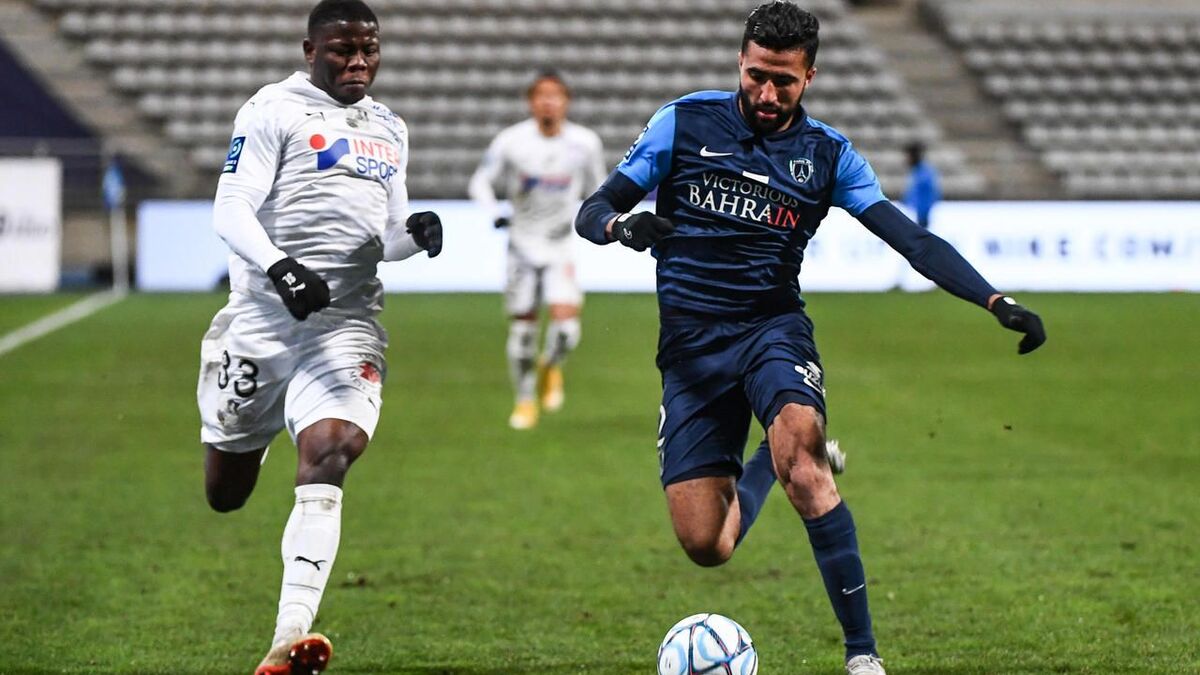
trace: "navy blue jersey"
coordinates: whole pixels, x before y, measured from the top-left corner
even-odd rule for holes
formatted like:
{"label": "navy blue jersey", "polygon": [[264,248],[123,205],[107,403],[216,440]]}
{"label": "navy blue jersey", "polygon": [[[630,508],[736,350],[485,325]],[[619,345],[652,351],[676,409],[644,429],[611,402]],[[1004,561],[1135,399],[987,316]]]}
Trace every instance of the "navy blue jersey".
{"label": "navy blue jersey", "polygon": [[907,259],[916,270],[955,295],[984,307],[997,292],[950,244],[917,225],[885,199],[873,170],[842,134],[798,110],[794,122],[785,131],[764,136],[754,133],[740,113],[735,92],[706,91],[684,96],[660,109],[601,188],[584,202],[575,220],[578,233],[598,245],[612,242],[606,228],[618,215],[629,211],[654,188],[658,189],[657,214],[673,222],[675,231],[659,240],[652,251],[658,260],[658,295],[662,320],[696,315],[741,318],[770,316],[802,307],[798,276],[807,244],[832,206],[843,208]]}
{"label": "navy blue jersey", "polygon": [[692,313],[746,315],[785,310],[800,305],[798,276],[806,246],[832,205],[856,215],[885,199],[873,170],[845,137],[827,125],[808,117],[801,108],[789,129],[770,136],[757,135],[740,115],[735,92],[707,91],[687,95],[659,109],[616,170],[646,191],[658,188],[657,214],[674,222],[676,232],[660,241],[654,251],[658,261],[658,290],[662,307]]}

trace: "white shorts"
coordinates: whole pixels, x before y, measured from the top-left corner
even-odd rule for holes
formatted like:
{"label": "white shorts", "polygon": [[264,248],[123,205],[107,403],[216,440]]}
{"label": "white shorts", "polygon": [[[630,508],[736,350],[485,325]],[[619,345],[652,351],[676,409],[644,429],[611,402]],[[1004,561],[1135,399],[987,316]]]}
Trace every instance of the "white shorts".
{"label": "white shorts", "polygon": [[505,293],[505,308],[510,317],[534,313],[543,305],[564,305],[581,306],[583,302],[583,293],[576,279],[573,261],[570,257],[563,256],[545,265],[535,265],[528,262],[510,250],[508,257],[507,282]]}
{"label": "white shorts", "polygon": [[231,302],[215,316],[201,344],[201,363],[197,395],[202,424],[201,441],[226,452],[246,452],[266,448],[280,431],[286,428],[294,441],[300,432],[320,419],[341,419],[355,424],[371,438],[379,420],[382,384],[387,369],[383,355],[387,342],[386,333],[375,319],[316,314],[301,323],[289,315]]}

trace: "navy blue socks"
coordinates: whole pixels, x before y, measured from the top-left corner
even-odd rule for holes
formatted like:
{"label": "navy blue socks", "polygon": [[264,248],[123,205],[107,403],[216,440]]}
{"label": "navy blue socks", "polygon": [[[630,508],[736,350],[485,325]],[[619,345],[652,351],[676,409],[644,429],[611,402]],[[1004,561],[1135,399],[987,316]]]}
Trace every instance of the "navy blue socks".
{"label": "navy blue socks", "polygon": [[740,530],[737,542],[741,543],[756,519],[772,487],[777,480],[768,443],[764,440],[749,461],[744,464],[743,475],[738,481],[737,488],[741,519]]}
{"label": "navy blue socks", "polygon": [[835,508],[820,517],[804,520],[815,558],[836,616],[843,628],[847,659],[862,654],[876,654],[876,645],[872,630],[868,605],[865,575],[860,555],[853,518],[845,502],[840,502]]}

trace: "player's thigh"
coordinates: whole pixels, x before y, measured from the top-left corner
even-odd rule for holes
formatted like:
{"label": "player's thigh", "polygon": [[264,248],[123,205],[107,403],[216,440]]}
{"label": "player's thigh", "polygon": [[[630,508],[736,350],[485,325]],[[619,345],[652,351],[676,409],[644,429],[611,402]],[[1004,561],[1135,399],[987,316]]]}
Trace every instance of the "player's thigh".
{"label": "player's thigh", "polygon": [[355,424],[370,440],[378,424],[382,401],[382,385],[386,375],[386,362],[383,355],[387,340],[374,320],[354,320],[322,337],[302,355],[285,395],[284,415],[287,428],[293,439],[317,422],[328,419],[341,420]]}
{"label": "player's thigh", "polygon": [[749,431],[750,409],[733,373],[721,371],[715,364],[704,363],[705,359],[697,359],[693,362],[677,364],[663,373],[663,396],[660,412],[658,445],[661,481],[664,487],[698,478],[719,477],[740,477],[742,470],[742,456]]}
{"label": "player's thigh", "polygon": [[201,361],[197,389],[197,399],[201,420],[201,442],[225,453],[246,453],[264,450],[284,426],[284,396],[295,365],[294,356],[271,341],[260,338],[258,332],[238,324],[224,310],[217,315],[201,344]]}
{"label": "player's thigh", "polygon": [[564,257],[547,266],[543,274],[543,293],[545,303],[551,307],[551,319],[561,320],[578,316],[579,310],[583,305],[584,295],[577,279],[573,260],[568,257]]}
{"label": "player's thigh", "polygon": [[542,270],[530,264],[514,253],[509,251],[507,262],[507,274],[505,290],[505,309],[509,316],[516,317],[528,316],[537,312],[541,301],[541,284]]}
{"label": "player's thigh", "polygon": [[804,315],[786,315],[774,319],[749,342],[744,352],[746,361],[743,385],[746,398],[763,428],[769,431],[786,405],[795,404],[812,409],[823,422],[826,412],[824,372],[812,335],[811,324]]}

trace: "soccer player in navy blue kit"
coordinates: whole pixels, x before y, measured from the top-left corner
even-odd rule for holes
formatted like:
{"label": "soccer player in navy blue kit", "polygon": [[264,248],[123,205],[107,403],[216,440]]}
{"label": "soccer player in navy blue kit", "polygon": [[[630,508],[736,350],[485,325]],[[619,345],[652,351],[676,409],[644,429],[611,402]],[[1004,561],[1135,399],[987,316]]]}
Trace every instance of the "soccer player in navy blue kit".
{"label": "soccer player in navy blue kit", "polygon": [[[822,369],[797,282],[804,249],[831,206],[843,208],[900,253],[920,272],[951,293],[990,310],[1004,327],[1024,333],[1018,352],[1029,353],[1046,340],[1039,316],[997,292],[949,244],[913,223],[884,197],[873,170],[842,134],[807,115],[799,102],[815,73],[819,26],[815,17],[787,1],[763,3],[748,16],[739,58],[740,82],[738,92],[702,91],[671,102],[658,111],[605,184],[583,204],[575,222],[579,234],[600,245],[615,241],[640,251],[651,247],[656,258],[661,331],[657,361],[664,382],[658,443],[662,479],[676,536],[690,558],[702,566],[725,563],[750,527],[776,479],[803,521],[825,586],[845,636],[847,672],[856,675],[884,674],[871,627],[865,576],[850,510],[840,498],[825,452],[825,406]],[[752,413],[766,431],[766,440],[743,468],[742,457]],[[657,214],[628,212],[657,186]]]}

